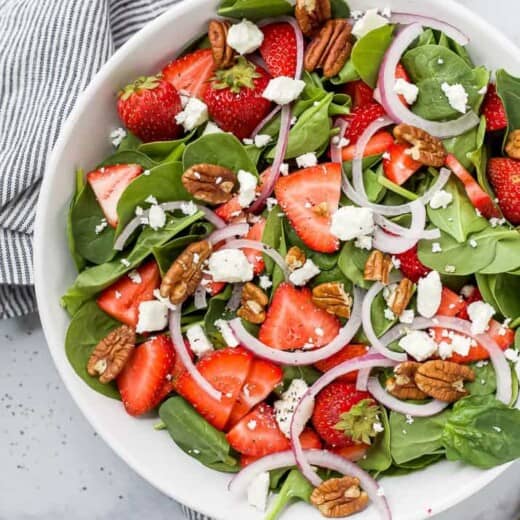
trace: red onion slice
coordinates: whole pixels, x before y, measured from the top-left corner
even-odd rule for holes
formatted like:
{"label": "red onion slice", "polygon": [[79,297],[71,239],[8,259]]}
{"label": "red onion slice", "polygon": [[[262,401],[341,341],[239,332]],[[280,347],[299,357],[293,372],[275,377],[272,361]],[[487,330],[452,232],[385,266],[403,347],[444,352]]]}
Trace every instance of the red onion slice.
{"label": "red onion slice", "polygon": [[392,13],[391,17],[391,21],[402,25],[407,25],[417,23],[421,24],[421,26],[430,28],[444,32],[449,37],[458,43],[463,46],[467,45],[470,41],[468,36],[467,36],[454,26],[437,19],[425,16],[408,13]]}
{"label": "red onion slice", "polygon": [[330,153],[331,159],[334,163],[342,164],[342,150],[341,141],[344,137],[346,131],[349,125],[349,122],[342,118],[337,118],[334,127],[339,129],[339,132],[337,136],[335,136],[338,140],[337,144],[333,143],[334,137],[331,139],[330,148]]}
{"label": "red onion slice", "polygon": [[262,342],[248,332],[243,325],[239,318],[235,318],[229,323],[236,337],[245,348],[257,356],[280,364],[292,366],[301,366],[313,364],[319,361],[327,358],[335,354],[351,341],[361,324],[362,291],[356,288],[354,292],[354,303],[350,318],[343,328],[341,328],[337,336],[328,344],[315,350],[305,351],[301,350],[291,352],[278,350],[271,347]]}
{"label": "red onion slice", "polygon": [[175,311],[169,311],[169,327],[172,340],[176,353],[179,357],[183,365],[199,387],[211,397],[216,400],[220,401],[222,395],[220,391],[216,390],[201,374],[193,362],[184,344],[184,341],[181,329],[181,312],[182,304],[178,304]]}
{"label": "red onion slice", "polygon": [[238,223],[236,224],[232,224],[220,229],[218,229],[211,234],[208,238],[209,242],[214,245],[222,241],[227,240],[231,238],[239,236],[243,236],[247,234],[249,230],[249,225],[246,223]]}
{"label": "red onion slice", "polygon": [[375,222],[384,230],[390,233],[407,238],[414,238],[418,240],[424,239],[429,240],[439,239],[441,235],[440,229],[436,228],[429,230],[425,230],[415,235],[410,228],[406,228],[395,223],[376,213],[374,217]]}
{"label": "red onion slice", "polygon": [[226,305],[226,309],[234,312],[239,308],[241,301],[244,284],[242,283],[234,283],[231,295]]}
{"label": "red onion slice", "polygon": [[415,114],[399,100],[398,94],[394,91],[395,81],[395,71],[403,54],[412,42],[422,34],[423,28],[419,23],[413,23],[402,30],[394,39],[384,57],[379,73],[378,85],[383,106],[392,120],[397,123],[406,123],[423,129],[432,135],[444,139],[460,135],[480,124],[480,119],[473,111],[469,111],[457,120],[442,122],[429,121]]}
{"label": "red onion slice", "polygon": [[196,309],[202,309],[207,308],[207,292],[204,286],[203,285],[199,285],[195,291],[194,296],[194,305]]}
{"label": "red onion slice", "polygon": [[370,376],[371,370],[371,368],[366,368],[358,371],[358,375],[356,381],[356,389],[360,391],[367,391],[368,380]]}
{"label": "red onion slice", "polygon": [[[359,479],[361,488],[365,491],[378,510],[383,520],[391,520],[392,518],[388,502],[377,481],[371,476],[354,463],[340,456],[325,450],[305,450],[303,453],[306,459],[312,464],[319,467],[331,469],[344,475],[348,475]],[[297,462],[294,453],[288,450],[265,456],[250,464],[239,472],[229,483],[229,491],[236,496],[243,496],[251,483],[260,473],[276,469],[294,466]],[[323,480],[316,475],[319,485]]]}

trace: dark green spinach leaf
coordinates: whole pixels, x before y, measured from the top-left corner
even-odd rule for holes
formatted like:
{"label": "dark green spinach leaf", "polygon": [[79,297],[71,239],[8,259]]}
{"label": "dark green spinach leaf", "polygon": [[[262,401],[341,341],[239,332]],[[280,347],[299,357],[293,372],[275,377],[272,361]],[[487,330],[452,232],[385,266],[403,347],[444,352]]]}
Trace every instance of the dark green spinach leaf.
{"label": "dark green spinach leaf", "polygon": [[280,515],[286,506],[293,500],[302,500],[306,502],[310,502],[310,496],[314,488],[298,469],[292,469],[289,473],[265,518],[265,520],[276,520]]}
{"label": "dark green spinach leaf", "polygon": [[293,8],[291,4],[284,0],[222,0],[218,9],[218,13],[220,16],[240,19],[245,18],[252,20],[258,20],[264,18],[275,17],[292,14]]}

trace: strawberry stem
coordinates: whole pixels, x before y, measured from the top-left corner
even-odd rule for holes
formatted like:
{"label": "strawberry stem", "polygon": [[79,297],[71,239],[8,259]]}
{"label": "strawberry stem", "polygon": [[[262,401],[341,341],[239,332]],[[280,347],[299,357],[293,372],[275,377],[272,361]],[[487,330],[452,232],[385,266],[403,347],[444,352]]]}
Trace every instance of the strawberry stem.
{"label": "strawberry stem", "polygon": [[261,77],[261,75],[256,71],[256,67],[242,56],[237,58],[237,62],[233,67],[226,69],[218,70],[212,80],[212,88],[219,90],[229,88],[234,93],[239,93],[242,87],[254,89],[254,79]]}
{"label": "strawberry stem", "polygon": [[353,406],[348,412],[341,414],[341,419],[334,427],[334,429],[342,431],[355,442],[361,442],[367,444],[371,444],[372,438],[377,436],[378,432],[374,425],[381,422],[379,417],[380,411],[379,406],[375,405],[373,400],[369,399],[364,399]]}
{"label": "strawberry stem", "polygon": [[155,76],[142,76],[138,78],[133,82],[127,85],[119,91],[118,96],[120,98],[123,100],[127,100],[132,94],[140,92],[144,90],[152,90],[159,86],[161,76],[160,74]]}

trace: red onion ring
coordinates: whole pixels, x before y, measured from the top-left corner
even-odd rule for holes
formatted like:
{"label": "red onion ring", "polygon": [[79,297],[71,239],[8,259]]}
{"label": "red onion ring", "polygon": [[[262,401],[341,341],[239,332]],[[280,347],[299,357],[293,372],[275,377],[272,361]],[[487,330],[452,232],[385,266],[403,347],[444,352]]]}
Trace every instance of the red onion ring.
{"label": "red onion ring", "polygon": [[249,225],[246,223],[238,223],[236,224],[232,224],[220,229],[218,229],[212,233],[208,238],[209,242],[214,245],[222,241],[227,240],[233,237],[239,236],[243,236],[247,234],[249,230]]}
{"label": "red onion ring", "polygon": [[207,308],[207,292],[204,286],[203,285],[199,285],[195,291],[194,296],[194,305],[196,309],[200,309]]}
{"label": "red onion ring", "polygon": [[182,363],[197,385],[212,398],[220,401],[222,393],[213,387],[201,374],[193,362],[184,344],[184,341],[181,329],[181,312],[182,304],[178,304],[175,311],[169,311],[169,328],[174,348]]}
{"label": "red onion ring", "polygon": [[376,213],[374,217],[375,222],[384,230],[390,233],[407,238],[414,238],[418,240],[424,239],[429,240],[439,239],[441,235],[440,229],[436,228],[429,230],[424,230],[417,234],[412,233],[411,228],[406,228],[395,223]]}
{"label": "red onion ring", "polygon": [[358,375],[356,381],[356,389],[360,391],[367,391],[368,380],[370,376],[371,370],[371,368],[366,368],[358,371]]}
{"label": "red onion ring", "polygon": [[235,283],[233,287],[231,295],[226,305],[226,309],[234,312],[239,308],[241,301],[242,293],[244,285],[243,283]]}
{"label": "red onion ring", "polygon": [[346,131],[350,123],[346,120],[341,118],[337,118],[334,127],[339,129],[338,135],[336,136],[338,140],[338,144],[334,144],[333,140],[334,136],[331,140],[330,148],[330,152],[331,160],[336,163],[342,164],[342,146],[340,145],[341,141],[344,137]]}
{"label": "red onion ring", "polygon": [[407,107],[403,105],[394,89],[395,83],[395,71],[403,54],[412,42],[419,37],[423,30],[422,26],[417,23],[413,23],[402,30],[395,38],[385,54],[379,73],[378,85],[381,97],[382,104],[390,118],[397,123],[406,123],[423,129],[432,135],[444,139],[460,135],[480,124],[480,119],[473,111],[469,111],[458,119],[453,121],[441,122],[429,121],[416,115]]}
{"label": "red onion ring", "polygon": [[[358,478],[363,489],[377,508],[383,520],[391,520],[392,518],[388,502],[377,481],[371,476],[354,463],[340,456],[325,450],[305,450],[303,453],[306,459],[313,465],[333,470],[342,474]],[[264,472],[276,469],[294,466],[297,462],[294,453],[289,450],[265,456],[250,464],[233,477],[228,486],[231,493],[237,496],[242,496],[246,493],[247,489],[256,476]],[[318,486],[323,480],[317,475]]]}
{"label": "red onion ring", "polygon": [[361,324],[361,313],[362,291],[356,288],[354,294],[354,302],[351,316],[345,326],[341,328],[337,336],[328,344],[315,350],[305,351],[301,350],[291,352],[278,350],[271,347],[262,342],[248,332],[242,324],[240,318],[235,318],[228,323],[242,346],[257,356],[283,365],[296,366],[310,365],[327,358],[335,354],[351,341]]}

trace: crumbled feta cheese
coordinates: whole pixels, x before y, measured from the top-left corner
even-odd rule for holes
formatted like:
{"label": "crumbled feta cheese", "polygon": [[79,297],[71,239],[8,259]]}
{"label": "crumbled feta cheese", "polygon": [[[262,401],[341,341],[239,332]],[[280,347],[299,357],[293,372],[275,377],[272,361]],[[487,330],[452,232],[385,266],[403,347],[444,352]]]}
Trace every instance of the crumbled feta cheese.
{"label": "crumbled feta cheese", "polygon": [[227,346],[232,348],[237,347],[239,343],[227,321],[222,319],[219,319],[214,322],[214,324],[217,328],[221,334],[223,339]]}
{"label": "crumbled feta cheese", "polygon": [[132,283],[137,284],[141,284],[142,282],[142,278],[139,272],[135,269],[134,269],[128,273],[128,276],[132,282]]}
{"label": "crumbled feta cheese", "polygon": [[494,308],[490,305],[482,301],[477,301],[470,304],[467,309],[468,314],[471,322],[471,330],[472,334],[479,334],[483,333],[488,329],[490,320],[496,312]]}
{"label": "crumbled feta cheese", "polygon": [[172,303],[171,302],[169,298],[161,296],[160,289],[154,289],[153,294],[154,298],[155,298],[159,301],[167,306],[169,310],[175,311],[177,307]]}
{"label": "crumbled feta cheese", "polygon": [[470,247],[474,248],[478,247],[478,242],[474,239],[470,239],[469,243]]}
{"label": "crumbled feta cheese", "polygon": [[273,197],[268,197],[266,200],[266,206],[268,211],[270,212],[278,203],[277,199]]}
{"label": "crumbled feta cheese", "polygon": [[206,122],[208,119],[208,109],[206,104],[197,98],[191,96],[185,108],[179,113],[175,117],[176,122],[184,127],[185,131],[190,131]]}
{"label": "crumbled feta cheese", "polygon": [[462,356],[467,356],[469,353],[471,347],[472,339],[468,337],[458,334],[452,332],[449,336],[451,340],[451,345],[453,352],[454,352]]}
{"label": "crumbled feta cheese", "polygon": [[380,433],[384,431],[384,427],[381,422],[377,422],[373,423],[373,431],[376,433]]}
{"label": "crumbled feta cheese", "polygon": [[184,108],[187,104],[188,103],[191,96],[190,92],[186,91],[188,90],[180,89],[178,92],[180,99],[181,103],[181,107]]}
{"label": "crumbled feta cheese", "polygon": [[370,236],[365,235],[357,238],[354,243],[354,246],[359,249],[368,250],[368,251],[372,250],[373,245],[372,244],[372,237]]}
{"label": "crumbled feta cheese", "polygon": [[381,15],[386,18],[390,19],[392,15],[392,12],[390,7],[386,7],[381,10]]}
{"label": "crumbled feta cheese", "polygon": [[306,285],[309,280],[316,276],[320,273],[320,269],[314,263],[311,259],[307,259],[303,266],[300,268],[295,270],[290,274],[289,279],[293,284],[298,286],[302,286]]}
{"label": "crumbled feta cheese", "polygon": [[127,132],[122,128],[120,127],[115,129],[110,132],[110,139],[112,144],[116,149],[120,145],[122,141],[127,135]]}
{"label": "crumbled feta cheese", "polygon": [[413,308],[408,310],[404,310],[399,317],[399,320],[401,323],[410,324],[413,322],[415,315]]}
{"label": "crumbled feta cheese", "polygon": [[442,91],[443,91],[447,98],[450,106],[455,110],[464,114],[467,112],[468,98],[469,100],[468,94],[464,88],[462,84],[458,84],[450,85],[445,81],[441,86]]}
{"label": "crumbled feta cheese", "polygon": [[198,209],[196,205],[193,201],[188,201],[190,202],[182,202],[180,208],[181,212],[187,216],[191,216],[198,212]]}
{"label": "crumbled feta cheese", "polygon": [[234,24],[229,28],[226,41],[229,46],[240,54],[242,55],[251,53],[257,50],[262,45],[264,37],[263,32],[253,23],[245,19],[243,19],[240,23]]}
{"label": "crumbled feta cheese", "polygon": [[256,147],[261,148],[268,145],[271,142],[272,138],[270,135],[266,134],[257,134],[254,139],[254,143]]}
{"label": "crumbled feta cheese", "polygon": [[411,331],[399,340],[399,346],[418,361],[424,361],[433,355],[437,349],[437,345],[433,339],[424,331]]}
{"label": "crumbled feta cheese", "polygon": [[471,285],[466,285],[464,286],[463,286],[460,292],[464,298],[469,298],[472,294],[475,289],[475,286]]}
{"label": "crumbled feta cheese", "polygon": [[417,99],[419,93],[419,89],[416,85],[409,82],[404,79],[400,78],[395,81],[394,92],[399,95],[402,95],[408,104],[410,105],[414,104]]}
{"label": "crumbled feta cheese", "polygon": [[256,189],[258,182],[257,177],[251,173],[244,170],[240,169],[237,174],[237,178],[239,183],[238,200],[240,207],[244,208],[250,206],[254,200],[256,196]]}
{"label": "crumbled feta cheese", "polygon": [[117,299],[121,299],[122,295],[122,293],[120,291],[116,290],[114,294],[115,298]]}
{"label": "crumbled feta cheese", "polygon": [[440,190],[435,193],[429,203],[431,208],[434,209],[446,208],[452,203],[453,199],[453,195],[445,190]]}
{"label": "crumbled feta cheese", "polygon": [[96,224],[95,231],[96,235],[99,235],[108,225],[106,218],[102,218],[99,224],[97,226]]}
{"label": "crumbled feta cheese", "polygon": [[137,216],[141,216],[144,212],[143,208],[141,206],[137,206],[135,209],[135,215]]}
{"label": "crumbled feta cheese", "polygon": [[234,249],[223,249],[213,253],[209,260],[209,271],[214,281],[219,282],[237,283],[242,282],[251,281],[254,275],[253,271],[253,267],[248,261],[242,250]]}
{"label": "crumbled feta cheese", "polygon": [[506,223],[506,219],[504,218],[491,217],[493,218],[489,219],[490,225],[494,228],[495,228]]}
{"label": "crumbled feta cheese", "polygon": [[356,21],[352,30],[352,34],[359,39],[361,38],[370,32],[383,26],[388,25],[389,20],[383,17],[378,14],[378,10],[374,8],[366,11],[362,18]]}
{"label": "crumbled feta cheese", "polygon": [[357,20],[363,17],[364,13],[362,10],[352,10],[351,15],[351,17],[355,20]]}
{"label": "crumbled feta cheese", "polygon": [[190,347],[194,354],[199,358],[208,353],[214,350],[212,343],[210,342],[201,326],[202,325],[193,325],[187,329],[186,336],[189,342]]}
{"label": "crumbled feta cheese", "polygon": [[341,240],[345,241],[364,236],[371,235],[374,230],[374,221],[372,209],[364,208],[360,208],[352,206],[344,206],[336,211],[332,216],[332,220],[330,230],[332,234]]}
{"label": "crumbled feta cheese", "polygon": [[392,264],[395,269],[400,269],[401,264],[401,260],[395,256],[392,256],[391,258]]}
{"label": "crumbled feta cheese", "polygon": [[224,132],[218,125],[211,121],[208,121],[208,122],[202,134],[203,135],[207,135],[220,133],[224,133]]}
{"label": "crumbled feta cheese", "polygon": [[440,306],[442,293],[442,285],[438,271],[431,271],[427,276],[419,279],[417,289],[417,310],[423,317],[430,318],[434,316]]}
{"label": "crumbled feta cheese", "polygon": [[437,60],[437,64],[442,65],[444,64],[444,59],[440,58]]}
{"label": "crumbled feta cheese", "polygon": [[120,261],[122,265],[126,266],[124,267],[128,267],[132,264],[125,258],[122,258]]}
{"label": "crumbled feta cheese", "polygon": [[166,214],[162,208],[158,205],[153,205],[149,211],[149,219],[148,217],[150,227],[154,230],[157,230],[165,226],[166,222]]}
{"label": "crumbled feta cheese", "polygon": [[138,309],[138,322],[135,330],[139,333],[162,330],[168,325],[168,309],[166,305],[156,300],[152,300],[150,301],[145,301],[140,303]]}
{"label": "crumbled feta cheese", "polygon": [[388,307],[387,306],[384,310],[384,315],[385,319],[389,321],[393,321],[395,319],[395,315],[392,310]]}
{"label": "crumbled feta cheese", "polygon": [[243,138],[242,141],[244,145],[249,146],[254,144],[254,139],[248,138]]}
{"label": "crumbled feta cheese", "polygon": [[280,105],[284,105],[290,103],[298,98],[305,86],[305,82],[301,80],[296,80],[286,76],[280,76],[270,80],[262,95],[263,97]]}
{"label": "crumbled feta cheese", "polygon": [[483,86],[478,92],[479,95],[485,95],[487,93],[488,89],[488,85],[487,84]]}
{"label": "crumbled feta cheese", "polygon": [[146,202],[153,205],[157,205],[158,203],[157,199],[153,195],[149,195],[145,200],[145,202]]}
{"label": "crumbled feta cheese", "polygon": [[516,350],[510,348],[506,350],[505,349],[504,354],[507,360],[512,362],[515,363],[519,361],[520,359],[520,353]]}
{"label": "crumbled feta cheese", "polygon": [[492,428],[497,432],[499,433],[503,430],[501,428],[497,426],[493,426]]}
{"label": "crumbled feta cheese", "polygon": [[256,476],[247,489],[247,496],[248,504],[260,511],[265,512],[267,505],[267,500],[269,492],[270,477],[268,472],[263,472]]}
{"label": "crumbled feta cheese", "polygon": [[262,275],[259,279],[259,286],[263,289],[265,290],[271,288],[273,284],[269,277],[266,275]]}
{"label": "crumbled feta cheese", "polygon": [[438,353],[441,358],[443,360],[448,358],[452,356],[453,352],[453,348],[451,343],[446,341],[441,341],[439,344],[438,349]]}
{"label": "crumbled feta cheese", "polygon": [[310,152],[296,157],[296,162],[298,167],[300,168],[304,168],[316,166],[318,162],[316,154],[312,152]]}
{"label": "crumbled feta cheese", "polygon": [[[302,397],[306,393],[308,386],[303,379],[293,379],[289,387],[281,396],[280,400],[275,401],[274,406],[275,417],[279,427],[283,434],[288,438],[290,438],[290,428],[293,414]],[[313,405],[313,399],[309,399],[309,405]]]}
{"label": "crumbled feta cheese", "polygon": [[456,271],[456,267],[453,265],[450,264],[446,265],[444,269],[446,273],[455,273]]}
{"label": "crumbled feta cheese", "polygon": [[280,166],[280,174],[284,176],[288,175],[289,171],[289,164],[287,163],[282,163]]}
{"label": "crumbled feta cheese", "polygon": [[439,242],[435,242],[433,243],[432,244],[432,249],[431,247],[432,253],[438,253],[442,252],[442,248],[440,243]]}
{"label": "crumbled feta cheese", "polygon": [[406,423],[408,424],[412,424],[414,423],[414,419],[410,414],[406,414],[405,419],[406,417]]}

